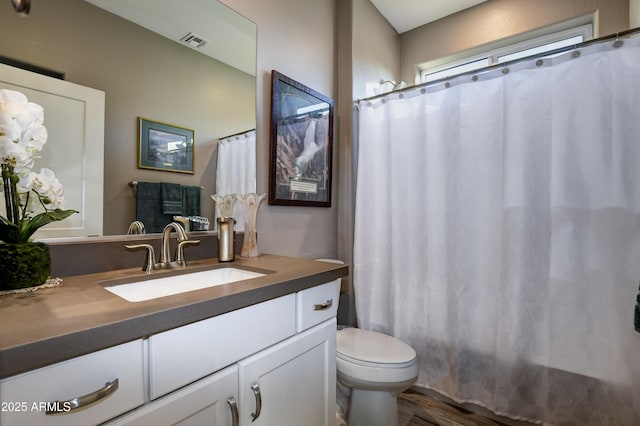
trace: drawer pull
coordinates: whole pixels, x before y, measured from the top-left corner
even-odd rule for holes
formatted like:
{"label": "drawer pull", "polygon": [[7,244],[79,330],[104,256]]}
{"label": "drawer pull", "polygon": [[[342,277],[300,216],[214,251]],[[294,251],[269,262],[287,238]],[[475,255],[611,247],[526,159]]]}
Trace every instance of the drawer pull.
{"label": "drawer pull", "polygon": [[321,311],[329,309],[332,305],[333,303],[333,299],[330,299],[325,302],[326,303],[318,304],[314,304],[314,311]]}
{"label": "drawer pull", "polygon": [[254,394],[256,406],[255,413],[251,413],[252,421],[252,422],[256,420],[260,415],[261,411],[261,394],[259,386],[260,385],[256,383],[251,386],[251,388]]}
{"label": "drawer pull", "polygon": [[107,382],[105,386],[89,394],[65,401],[57,401],[47,404],[56,407],[54,410],[48,410],[44,413],[47,415],[60,414],[68,413],[72,411],[86,406],[99,401],[114,393],[118,388],[118,380],[117,378],[111,382]]}
{"label": "drawer pull", "polygon": [[232,416],[232,426],[238,426],[239,424],[239,415],[238,410],[237,403],[234,397],[233,396],[229,398],[228,397],[227,402],[230,407],[231,412]]}

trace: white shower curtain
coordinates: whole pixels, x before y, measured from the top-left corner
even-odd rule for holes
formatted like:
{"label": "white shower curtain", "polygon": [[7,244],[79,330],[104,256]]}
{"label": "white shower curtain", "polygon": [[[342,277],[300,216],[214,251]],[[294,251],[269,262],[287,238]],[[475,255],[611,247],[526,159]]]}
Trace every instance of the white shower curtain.
{"label": "white shower curtain", "polygon": [[[218,150],[216,176],[216,194],[220,195],[254,193],[256,192],[256,134],[255,130],[251,130],[244,133],[221,139],[218,145]],[[236,230],[240,231],[244,230],[244,213],[241,205],[238,201],[234,207],[234,212],[233,216],[236,221]],[[215,212],[216,219],[220,214],[218,207],[216,205]]]}
{"label": "white shower curtain", "polygon": [[640,425],[640,335],[633,329],[633,314],[640,273],[640,41],[628,39],[621,48],[605,42],[551,59],[528,61],[476,76],[462,76],[447,84],[360,102],[353,276],[358,327],[390,333],[416,348],[420,373],[418,383],[463,402],[475,402],[501,414],[552,424],[599,425]]}

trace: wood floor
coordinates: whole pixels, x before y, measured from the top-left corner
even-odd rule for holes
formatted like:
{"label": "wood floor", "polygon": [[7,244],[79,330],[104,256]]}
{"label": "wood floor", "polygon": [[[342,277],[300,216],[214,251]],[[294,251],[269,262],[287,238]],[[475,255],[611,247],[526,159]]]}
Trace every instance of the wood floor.
{"label": "wood floor", "polygon": [[[489,412],[485,415],[477,414],[483,411],[480,407],[473,408],[474,412],[450,403],[445,402],[441,397],[437,397],[410,389],[398,395],[399,426],[534,426],[533,423],[502,419]],[[336,426],[348,426],[342,417],[336,416]]]}
{"label": "wood floor", "polygon": [[438,399],[410,390],[403,393],[398,396],[399,421],[399,426],[506,426],[506,424],[501,422],[466,410],[446,403]]}

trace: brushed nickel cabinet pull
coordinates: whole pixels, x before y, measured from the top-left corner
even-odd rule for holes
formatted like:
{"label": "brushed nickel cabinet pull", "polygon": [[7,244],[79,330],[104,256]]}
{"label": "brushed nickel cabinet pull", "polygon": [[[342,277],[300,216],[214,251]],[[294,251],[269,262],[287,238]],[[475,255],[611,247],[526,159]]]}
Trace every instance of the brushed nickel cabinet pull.
{"label": "brushed nickel cabinet pull", "polygon": [[252,385],[251,388],[254,394],[256,405],[255,413],[251,413],[252,421],[252,422],[256,420],[260,415],[261,411],[261,405],[262,403],[261,398],[261,394],[259,386],[259,384],[255,383],[257,384]]}
{"label": "brushed nickel cabinet pull", "polygon": [[227,399],[227,402],[230,407],[231,412],[232,416],[232,426],[238,426],[239,424],[239,415],[238,410],[237,403],[234,397],[232,396]]}
{"label": "brushed nickel cabinet pull", "polygon": [[333,299],[330,299],[325,302],[326,303],[318,304],[314,304],[314,311],[320,311],[328,309],[332,306],[333,302]]}
{"label": "brushed nickel cabinet pull", "polygon": [[45,413],[46,415],[61,414],[68,413],[99,401],[114,393],[118,388],[119,379],[117,378],[111,382],[107,382],[105,386],[89,394],[71,399],[66,401],[56,401],[47,405],[50,406],[55,406],[55,409],[48,409]]}

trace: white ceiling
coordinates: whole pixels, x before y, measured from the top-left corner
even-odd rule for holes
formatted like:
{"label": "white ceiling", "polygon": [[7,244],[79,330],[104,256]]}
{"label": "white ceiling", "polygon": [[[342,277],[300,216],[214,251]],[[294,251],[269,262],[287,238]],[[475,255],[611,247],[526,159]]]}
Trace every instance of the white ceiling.
{"label": "white ceiling", "polygon": [[400,34],[425,24],[439,19],[484,2],[485,0],[370,0],[378,10],[396,30]]}

